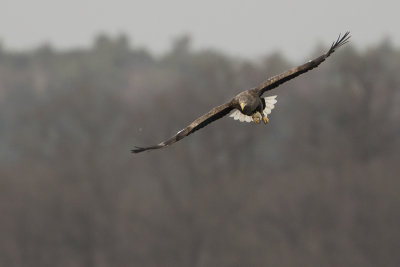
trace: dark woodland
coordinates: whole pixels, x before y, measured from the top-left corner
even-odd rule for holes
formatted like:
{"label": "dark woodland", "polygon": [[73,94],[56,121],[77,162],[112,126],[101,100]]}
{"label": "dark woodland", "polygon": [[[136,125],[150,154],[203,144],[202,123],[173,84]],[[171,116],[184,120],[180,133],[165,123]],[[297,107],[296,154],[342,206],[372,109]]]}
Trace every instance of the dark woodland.
{"label": "dark woodland", "polygon": [[304,55],[304,61],[292,62],[279,53],[272,53],[255,60],[240,59],[217,50],[194,50],[187,35],[176,39],[166,53],[156,56],[145,49],[131,44],[126,37],[101,35],[96,38],[90,48],[59,51],[47,44],[29,51],[12,51],[0,48],[0,266],[324,266],[400,266],[400,53],[400,49],[385,41],[362,51],[350,44],[340,49],[318,68],[283,85],[268,94],[279,96],[268,125],[240,123],[228,117],[219,120],[170,147],[140,154],[130,154],[134,146],[152,145],[164,140],[213,107],[225,102],[242,90],[256,86],[267,78],[325,52],[329,44],[316,46],[312,55]]}

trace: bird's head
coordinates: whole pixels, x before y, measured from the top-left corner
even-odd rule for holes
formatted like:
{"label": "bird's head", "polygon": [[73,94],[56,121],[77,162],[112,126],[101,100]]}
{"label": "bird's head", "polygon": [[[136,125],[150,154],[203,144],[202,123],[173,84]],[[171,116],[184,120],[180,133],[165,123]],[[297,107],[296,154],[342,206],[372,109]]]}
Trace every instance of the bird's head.
{"label": "bird's head", "polygon": [[236,108],[242,112],[242,113],[246,113],[250,111],[251,108],[249,104],[251,103],[251,99],[248,94],[247,91],[244,92],[238,95],[237,100],[237,104],[240,106]]}
{"label": "bird's head", "polygon": [[241,108],[242,111],[244,111],[244,109],[246,106],[246,102],[244,101],[240,101],[239,104]]}

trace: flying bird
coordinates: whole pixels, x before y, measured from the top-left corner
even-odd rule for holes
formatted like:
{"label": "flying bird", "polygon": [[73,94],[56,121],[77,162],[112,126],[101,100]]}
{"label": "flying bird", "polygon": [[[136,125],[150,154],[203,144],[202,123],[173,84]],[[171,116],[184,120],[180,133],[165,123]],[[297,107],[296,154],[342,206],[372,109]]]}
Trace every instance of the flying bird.
{"label": "flying bird", "polygon": [[346,32],[343,36],[339,35],[336,41],[333,42],[329,50],[322,55],[302,65],[293,68],[270,78],[255,88],[249,89],[240,93],[228,102],[212,109],[207,113],[198,118],[185,128],[179,131],[171,138],[156,145],[145,147],[136,147],[132,150],[132,153],[137,153],[149,150],[162,148],[171,145],[218,119],[222,118],[230,113],[231,117],[242,122],[252,122],[259,124],[262,120],[266,125],[268,122],[268,117],[276,102],[276,96],[262,97],[265,92],[275,88],[284,83],[318,66],[328,58],[335,50],[349,41],[350,33]]}

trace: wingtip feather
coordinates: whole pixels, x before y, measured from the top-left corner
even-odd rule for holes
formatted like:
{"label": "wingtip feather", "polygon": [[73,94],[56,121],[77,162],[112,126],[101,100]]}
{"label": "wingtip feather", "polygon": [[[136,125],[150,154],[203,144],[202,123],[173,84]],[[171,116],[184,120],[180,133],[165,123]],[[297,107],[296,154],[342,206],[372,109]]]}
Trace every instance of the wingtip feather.
{"label": "wingtip feather", "polygon": [[146,149],[147,148],[139,147],[135,146],[135,148],[131,150],[131,153],[135,153],[134,154],[145,151]]}
{"label": "wingtip feather", "polygon": [[330,49],[329,50],[327,54],[328,54],[328,56],[332,53],[338,48],[349,42],[350,37],[351,39],[350,31],[346,31],[344,35],[342,36],[340,33],[336,41],[333,42]]}

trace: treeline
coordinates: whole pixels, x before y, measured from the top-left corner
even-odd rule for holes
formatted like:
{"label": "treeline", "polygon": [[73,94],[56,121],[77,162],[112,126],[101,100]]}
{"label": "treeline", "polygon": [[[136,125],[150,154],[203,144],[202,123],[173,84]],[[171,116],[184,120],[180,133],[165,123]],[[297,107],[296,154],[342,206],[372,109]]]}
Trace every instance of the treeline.
{"label": "treeline", "polygon": [[[98,37],[90,49],[56,51],[49,44],[28,52],[14,52],[0,49],[0,266],[399,266],[400,226],[400,153],[400,50],[386,41],[362,52],[349,45],[340,49],[317,69],[283,85],[271,93],[279,96],[267,126],[241,123],[225,117],[167,149],[134,155],[129,150],[135,145],[150,145],[168,138],[199,116],[243,90],[257,85],[267,78],[296,65],[278,53],[263,57],[256,62],[236,58],[217,51],[191,49],[189,37],[178,38],[163,56],[154,56],[145,49],[133,46],[125,36],[114,38],[104,35]],[[325,51],[317,49],[315,56]]]}

